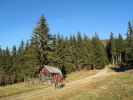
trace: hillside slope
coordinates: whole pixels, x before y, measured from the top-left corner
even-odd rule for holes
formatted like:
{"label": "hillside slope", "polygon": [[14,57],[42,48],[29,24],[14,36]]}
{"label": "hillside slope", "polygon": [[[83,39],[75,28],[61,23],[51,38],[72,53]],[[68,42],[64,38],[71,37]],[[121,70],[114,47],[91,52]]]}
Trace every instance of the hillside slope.
{"label": "hillside slope", "polygon": [[[66,83],[65,87],[61,89],[56,89],[52,87],[49,87],[35,90],[24,93],[18,94],[12,96],[4,97],[6,98],[1,98],[0,100],[90,100],[108,100],[106,99],[110,100],[133,100],[130,98],[133,98],[133,87],[132,87],[129,85],[133,84],[133,81],[130,80],[133,79],[133,77],[129,77],[129,75],[124,73],[116,73],[111,71],[106,68],[91,76],[90,76],[77,80]],[[129,88],[130,86],[129,90],[127,90],[127,93],[121,93],[122,90],[123,92],[123,89],[128,89],[127,87],[125,88],[123,83],[127,83],[126,84]],[[126,99],[125,98],[125,96],[128,96],[128,98]],[[118,93],[118,97],[117,94],[115,92],[115,91]],[[119,82],[120,80],[121,82],[121,83]],[[113,88],[114,90],[112,90]],[[113,94],[114,93],[116,94]]]}
{"label": "hillside slope", "polygon": [[56,89],[52,87],[45,88],[31,91],[27,93],[28,92],[24,93],[18,94],[4,98],[2,99],[6,99],[9,100],[7,99],[13,100],[18,99],[16,100],[21,99],[19,100],[29,99],[40,96],[45,96],[42,98],[49,98],[49,95],[51,98],[51,95],[55,95],[56,96],[63,92],[64,94],[64,90],[66,93],[66,90],[69,94],[69,89],[71,92],[71,89],[77,89],[77,87],[83,86],[87,83],[89,82],[90,83],[92,81],[97,80],[97,78],[104,75],[104,77],[107,73],[107,70],[102,70],[96,74],[82,79],[66,83],[65,87],[61,89]]}

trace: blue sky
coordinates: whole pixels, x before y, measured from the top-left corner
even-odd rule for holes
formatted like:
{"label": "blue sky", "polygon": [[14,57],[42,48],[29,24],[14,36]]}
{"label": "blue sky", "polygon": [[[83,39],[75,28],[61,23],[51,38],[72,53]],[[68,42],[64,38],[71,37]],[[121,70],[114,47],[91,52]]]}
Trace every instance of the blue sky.
{"label": "blue sky", "polygon": [[74,34],[79,31],[88,35],[88,36],[92,36],[96,31],[99,34],[100,38],[105,39],[109,37],[109,32],[113,32],[116,36],[118,33],[122,33],[124,35],[127,31],[127,22],[132,19],[133,19],[133,0],[0,0],[0,44],[2,48],[9,46],[10,48],[14,45],[18,45],[19,44],[21,40],[27,40],[31,38],[31,35],[34,28],[35,28],[40,16],[44,14],[48,22],[50,30],[50,32],[55,34],[59,33],[59,32],[65,36],[69,36],[72,34]]}

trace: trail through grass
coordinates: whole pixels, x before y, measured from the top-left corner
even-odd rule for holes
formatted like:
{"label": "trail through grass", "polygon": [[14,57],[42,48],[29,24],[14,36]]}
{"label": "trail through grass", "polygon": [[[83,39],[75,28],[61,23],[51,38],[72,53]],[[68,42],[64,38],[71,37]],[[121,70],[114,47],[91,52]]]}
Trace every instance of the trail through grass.
{"label": "trail through grass", "polygon": [[[22,94],[25,93],[23,94],[28,93],[31,91],[38,91],[44,89],[51,86],[48,86],[48,84],[41,84],[37,82],[39,81],[34,81],[37,83],[30,82],[30,83],[28,82],[15,84],[13,85],[3,86],[5,87],[0,87],[0,98],[6,97],[9,96]],[[84,70],[80,70],[82,71],[74,72],[68,75],[66,79],[66,83],[69,82],[76,80],[77,80],[87,77],[91,75],[93,75],[98,71],[92,71]],[[52,88],[54,89],[53,86]],[[48,89],[50,89],[49,87]]]}
{"label": "trail through grass", "polygon": [[[40,89],[35,90],[27,92],[28,93],[22,93],[11,96],[5,97],[6,98],[1,98],[1,100],[133,100],[133,77],[132,73],[127,72],[119,73],[114,72],[107,69],[107,68],[100,71],[92,72],[82,72],[71,73],[66,80],[67,80],[67,82],[64,88],[58,89],[56,89],[52,87],[47,87]],[[84,73],[86,74],[83,74]]]}

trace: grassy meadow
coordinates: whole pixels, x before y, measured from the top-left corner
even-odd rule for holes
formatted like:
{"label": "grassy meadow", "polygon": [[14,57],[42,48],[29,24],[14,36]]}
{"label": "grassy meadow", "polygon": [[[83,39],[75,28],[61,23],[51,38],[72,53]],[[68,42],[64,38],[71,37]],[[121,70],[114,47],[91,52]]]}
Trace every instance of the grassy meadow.
{"label": "grassy meadow", "polygon": [[60,89],[56,89],[52,86],[49,86],[45,84],[41,84],[35,83],[29,86],[28,85],[30,84],[26,83],[19,83],[14,85],[10,85],[5,87],[0,87],[0,100],[133,100],[133,71],[121,72],[117,73],[110,70],[104,71],[92,71],[83,70],[75,72],[74,72],[68,75],[65,82],[66,83],[65,87]]}

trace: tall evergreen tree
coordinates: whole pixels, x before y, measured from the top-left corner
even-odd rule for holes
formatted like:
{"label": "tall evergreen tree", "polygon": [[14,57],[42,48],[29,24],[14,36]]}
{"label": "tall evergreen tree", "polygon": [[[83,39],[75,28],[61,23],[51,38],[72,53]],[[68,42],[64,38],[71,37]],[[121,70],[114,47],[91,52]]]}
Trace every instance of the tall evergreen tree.
{"label": "tall evergreen tree", "polygon": [[[115,41],[116,55],[116,59],[115,59],[117,63],[118,64],[122,64],[124,60],[125,50],[125,43],[121,34],[120,33],[117,39],[115,39]],[[123,58],[122,59],[122,57],[123,57]]]}
{"label": "tall evergreen tree", "polygon": [[43,66],[48,64],[48,50],[49,52],[48,43],[48,36],[49,30],[48,25],[44,16],[41,16],[40,20],[36,28],[33,33],[32,41],[32,45],[33,44],[35,49],[37,53],[36,58],[37,56],[39,68],[39,71]]}
{"label": "tall evergreen tree", "polygon": [[111,31],[110,35],[110,39],[108,43],[107,44],[107,52],[109,60],[112,64],[115,64],[116,62],[115,57],[116,59],[116,43],[113,33]]}
{"label": "tall evergreen tree", "polygon": [[133,27],[131,22],[128,23],[128,28],[127,41],[126,54],[126,62],[129,64],[133,64]]}
{"label": "tall evergreen tree", "polygon": [[105,67],[105,66],[108,62],[107,56],[105,50],[104,46],[100,40],[99,39],[98,35],[96,33],[95,35],[92,39],[93,51],[93,55],[92,60],[93,58],[93,66],[96,68],[100,69]]}
{"label": "tall evergreen tree", "polygon": [[92,41],[88,38],[87,37],[86,35],[84,38],[83,46],[82,50],[84,51],[82,51],[83,53],[82,57],[83,56],[84,65],[83,66],[88,68],[86,69],[94,69],[92,68],[93,64],[93,59],[94,61],[93,56],[94,58],[93,53],[93,48]]}

